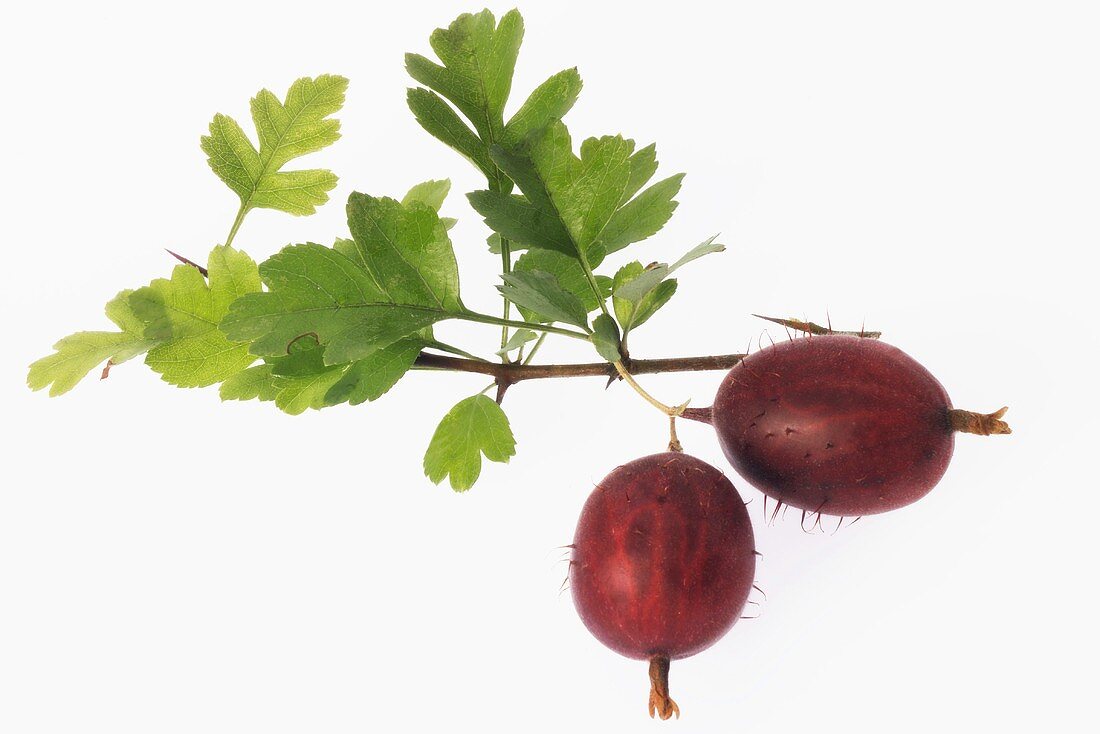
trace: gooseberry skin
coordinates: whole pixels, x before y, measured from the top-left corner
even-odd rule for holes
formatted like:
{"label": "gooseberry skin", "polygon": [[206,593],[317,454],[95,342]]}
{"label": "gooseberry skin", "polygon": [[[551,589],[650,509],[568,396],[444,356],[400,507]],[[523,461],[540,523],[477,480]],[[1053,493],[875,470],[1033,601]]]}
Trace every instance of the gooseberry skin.
{"label": "gooseberry skin", "polygon": [[729,372],[719,388],[710,416],[722,448],[736,472],[763,493],[794,508],[831,515],[858,516],[883,512],[905,506],[925,496],[942,478],[953,453],[954,434],[949,417],[951,401],[942,385],[924,367],[897,348],[877,340],[844,335],[801,337],[753,353]]}
{"label": "gooseberry skin", "polygon": [[675,451],[640,458],[616,468],[594,489],[584,506],[575,534],[569,576],[573,599],[580,617],[593,635],[610,649],[633,659],[679,659],[698,653],[718,641],[740,617],[754,582],[755,546],[751,523],[745,505],[730,481],[719,470],[696,458]]}

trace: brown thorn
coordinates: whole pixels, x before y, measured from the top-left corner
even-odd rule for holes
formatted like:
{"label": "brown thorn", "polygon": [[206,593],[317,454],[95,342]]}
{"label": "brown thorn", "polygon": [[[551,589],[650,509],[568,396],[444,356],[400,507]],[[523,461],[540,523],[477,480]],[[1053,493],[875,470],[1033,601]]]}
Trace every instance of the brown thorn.
{"label": "brown thorn", "polygon": [[101,372],[100,379],[103,380],[108,379],[111,368],[116,364],[113,359],[109,359],[104,366]]}
{"label": "brown thorn", "polygon": [[208,269],[191,260],[166,248],[165,247],[166,252],[184,264],[189,265],[197,269],[204,277],[209,277]]}
{"label": "brown thorn", "polygon": [[881,337],[881,332],[867,331],[861,328],[860,332],[832,330],[831,323],[827,328],[811,322],[795,319],[785,319],[754,314],[755,317],[785,326],[809,335],[823,335],[834,334],[856,336],[867,338],[877,339]]}

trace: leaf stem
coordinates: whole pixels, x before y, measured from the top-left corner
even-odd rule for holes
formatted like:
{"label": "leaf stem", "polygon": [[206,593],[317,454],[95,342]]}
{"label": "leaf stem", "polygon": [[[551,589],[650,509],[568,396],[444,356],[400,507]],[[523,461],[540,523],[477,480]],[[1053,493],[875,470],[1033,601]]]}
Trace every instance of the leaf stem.
{"label": "leaf stem", "polygon": [[550,325],[512,320],[471,311],[466,311],[456,317],[465,320],[515,328],[523,328],[566,336],[585,341],[591,341],[587,333]]}
{"label": "leaf stem", "polygon": [[[512,272],[510,242],[507,238],[500,237],[500,245],[502,261],[502,273],[506,275]],[[511,310],[510,311],[511,303],[507,296],[503,296],[503,318],[507,320],[510,316]],[[507,345],[509,337],[509,326],[502,326],[501,341],[501,350]],[[507,352],[501,355],[502,361],[507,362],[508,358]]]}
{"label": "leaf stem", "polygon": [[522,365],[529,365],[547,337],[545,332],[541,333],[525,359],[522,360]]}
{"label": "leaf stem", "polygon": [[431,348],[480,362],[488,362],[489,360],[484,359],[462,349],[440,341],[433,340],[429,342],[425,342],[425,346]]}
{"label": "leaf stem", "polygon": [[244,218],[248,211],[248,208],[243,201],[234,220],[228,235],[224,244],[227,246],[231,245],[242,223]]}

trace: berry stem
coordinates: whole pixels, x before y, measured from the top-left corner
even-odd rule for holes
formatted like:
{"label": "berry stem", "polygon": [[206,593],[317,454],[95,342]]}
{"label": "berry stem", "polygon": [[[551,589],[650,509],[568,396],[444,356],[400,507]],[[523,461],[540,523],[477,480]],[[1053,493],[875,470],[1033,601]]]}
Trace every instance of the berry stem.
{"label": "berry stem", "polygon": [[948,414],[950,426],[953,430],[982,436],[1010,434],[1012,430],[1007,423],[1001,419],[1008,410],[1007,406],[993,413],[984,414],[958,409],[951,409]]}
{"label": "berry stem", "polygon": [[681,714],[678,706],[669,694],[668,678],[670,667],[670,658],[659,655],[650,659],[649,675],[651,683],[651,690],[649,700],[649,713],[652,718],[659,715],[662,720],[667,720],[675,714],[677,719]]}
{"label": "berry stem", "polygon": [[659,410],[671,417],[679,416],[687,406],[687,403],[677,406],[669,406],[658,400],[641,387],[626,368],[621,361],[617,361],[612,364],[621,378],[630,386],[644,399]]}

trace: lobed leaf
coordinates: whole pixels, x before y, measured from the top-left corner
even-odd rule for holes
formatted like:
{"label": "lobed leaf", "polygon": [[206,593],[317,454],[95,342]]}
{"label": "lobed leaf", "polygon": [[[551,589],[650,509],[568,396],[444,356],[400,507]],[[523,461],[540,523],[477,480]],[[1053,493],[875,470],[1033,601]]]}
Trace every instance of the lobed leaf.
{"label": "lobed leaf", "polygon": [[483,456],[491,461],[506,463],[515,453],[515,442],[507,417],[499,405],[489,398],[480,394],[462,400],[447,413],[438,425],[425,454],[423,463],[425,474],[436,485],[449,475],[451,487],[456,491],[465,491],[473,486],[480,474]]}
{"label": "lobed leaf", "polygon": [[217,246],[209,254],[206,279],[193,265],[176,265],[170,279],[158,279],[130,294],[129,302],[133,312],[145,324],[144,337],[158,342],[147,354],[145,362],[167,382],[182,387],[203,387],[219,382],[249,366],[256,358],[249,353],[248,344],[228,339],[217,327],[235,300],[244,295],[257,293],[261,287],[257,265],[248,255],[229,246]]}
{"label": "lobed leaf", "polygon": [[301,335],[310,334],[325,346],[324,360],[329,364],[340,364],[361,359],[424,327],[451,316],[442,309],[390,301],[373,276],[357,263],[334,249],[310,243],[287,247],[260,265],[260,274],[269,291],[246,295],[233,303],[220,327],[230,339],[251,342],[250,351],[259,356],[281,356]]}
{"label": "lobed leaf", "polygon": [[144,333],[144,325],[134,312],[129,303],[130,290],[124,290],[107,303],[105,309],[106,315],[120,330],[116,332],[98,331],[79,332],[62,338],[54,346],[55,352],[34,362],[28,369],[27,386],[36,391],[49,387],[49,396],[54,397],[68,392],[96,367],[108,361],[112,364],[119,364],[145,352],[159,343],[158,339],[147,338]]}
{"label": "lobed leaf", "polygon": [[201,148],[207,154],[210,167],[240,198],[243,212],[253,208],[272,208],[296,215],[309,215],[328,200],[328,193],[337,183],[337,177],[329,171],[319,169],[280,171],[282,167],[295,158],[318,151],[339,139],[339,122],[329,118],[342,107],[348,82],[343,76],[324,75],[314,78],[303,77],[292,83],[283,101],[264,88],[250,101],[251,113],[259,143],[258,151],[236,121],[224,114],[217,114],[209,125],[209,134],[201,138]]}

